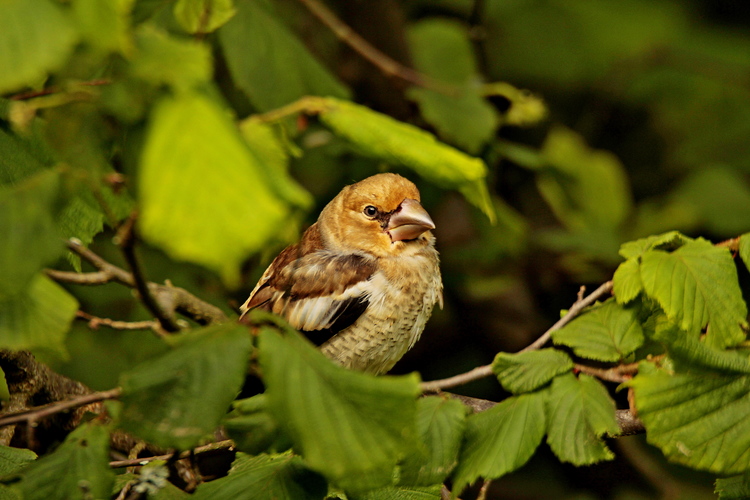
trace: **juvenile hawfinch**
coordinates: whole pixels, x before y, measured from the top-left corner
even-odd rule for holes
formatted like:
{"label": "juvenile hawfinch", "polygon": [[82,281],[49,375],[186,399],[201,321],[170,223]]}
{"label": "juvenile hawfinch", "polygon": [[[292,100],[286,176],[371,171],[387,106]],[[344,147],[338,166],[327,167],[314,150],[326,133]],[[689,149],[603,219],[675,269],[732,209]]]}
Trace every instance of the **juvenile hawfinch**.
{"label": "juvenile hawfinch", "polygon": [[419,339],[435,303],[442,305],[442,286],[438,253],[434,247],[433,222],[420,203],[420,193],[412,182],[396,174],[382,173],[345,187],[322,211],[317,221],[305,231],[300,242],[284,249],[269,266],[241,309],[242,316],[255,307],[280,314],[295,328],[305,333],[330,359],[348,368],[375,374],[386,373]]}

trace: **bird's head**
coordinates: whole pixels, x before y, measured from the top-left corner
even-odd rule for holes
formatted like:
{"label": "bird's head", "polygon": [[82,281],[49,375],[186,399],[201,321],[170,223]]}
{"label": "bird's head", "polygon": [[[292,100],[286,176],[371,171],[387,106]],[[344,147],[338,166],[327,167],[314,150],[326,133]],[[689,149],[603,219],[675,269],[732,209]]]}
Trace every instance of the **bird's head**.
{"label": "bird's head", "polygon": [[420,195],[416,186],[408,180],[396,174],[384,173],[369,177],[355,184],[345,187],[323,210],[318,221],[323,238],[330,247],[346,251],[364,251],[380,257],[398,255],[412,246],[422,246],[432,242],[432,236],[429,231],[435,228],[433,221],[420,203]]}

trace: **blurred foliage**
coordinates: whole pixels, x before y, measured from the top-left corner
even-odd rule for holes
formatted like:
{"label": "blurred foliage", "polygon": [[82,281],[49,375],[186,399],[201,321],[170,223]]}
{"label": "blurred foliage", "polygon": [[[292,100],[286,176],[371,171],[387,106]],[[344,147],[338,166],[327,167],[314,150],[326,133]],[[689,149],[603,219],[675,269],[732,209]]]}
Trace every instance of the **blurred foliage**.
{"label": "blurred foliage", "polygon": [[[294,0],[5,0],[0,3],[0,335],[2,348],[30,349],[59,371],[100,390],[130,380],[125,411],[130,427],[183,447],[196,443],[221,418],[222,406],[236,395],[249,348],[227,331],[225,350],[238,356],[224,374],[216,373],[218,354],[199,342],[174,348],[150,333],[91,328],[74,320],[76,309],[125,322],[150,318],[123,286],[61,287],[42,274],[44,267],[91,270],[64,250],[62,238],[77,238],[116,265],[123,261],[112,239],[119,224],[136,209],[145,275],[154,282],[169,280],[228,312],[235,311],[275,252],[293,240],[342,186],[383,170],[395,170],[416,181],[435,223],[446,290],[446,309],[435,313],[422,340],[396,369],[397,374],[419,369],[424,379],[439,378],[491,363],[506,390],[517,393],[493,410],[467,418],[434,402],[400,407],[397,419],[419,421],[397,440],[384,415],[374,415],[378,425],[345,429],[350,441],[373,451],[368,471],[352,471],[365,455],[325,454],[294,410],[273,360],[260,358],[271,376],[269,400],[235,409],[236,425],[269,433],[243,443],[243,451],[261,452],[291,436],[315,458],[304,463],[279,449],[253,458],[241,455],[224,481],[198,489],[198,495],[226,494],[283,475],[299,494],[318,496],[326,478],[356,492],[363,484],[385,486],[397,461],[404,480],[366,494],[364,498],[437,498],[428,480],[439,482],[451,472],[460,490],[481,476],[501,476],[524,464],[547,432],[548,444],[527,467],[496,481],[491,498],[651,498],[662,483],[636,473],[618,456],[616,474],[604,464],[576,470],[549,460],[550,455],[579,465],[612,455],[600,436],[613,428],[607,416],[613,400],[596,380],[570,375],[571,356],[559,350],[518,359],[506,354],[529,344],[574,301],[577,288],[614,278],[616,299],[600,304],[553,338],[576,356],[601,362],[630,361],[661,342],[676,363],[710,372],[711,382],[695,374],[644,373],[632,387],[654,432],[648,436],[670,459],[705,471],[743,473],[748,431],[707,437],[699,432],[710,411],[722,426],[747,411],[721,411],[726,401],[747,398],[745,360],[727,354],[745,339],[747,275],[726,252],[695,236],[717,241],[750,232],[750,9],[740,2],[697,0],[392,0],[380,2],[329,1],[328,6],[374,45],[425,78],[418,86],[383,57],[368,63]],[[354,379],[326,379],[300,346],[265,333],[267,349],[288,362],[304,382],[334,396]],[[82,450],[76,433],[34,466],[40,478],[59,474],[69,457],[98,453],[104,430],[90,425],[75,432],[94,436],[95,450]],[[705,391],[704,411],[685,416],[683,432],[658,390],[673,386],[676,406]],[[187,421],[184,404],[205,399],[204,370],[222,389],[211,406]],[[717,483],[725,498],[740,498],[749,481],[740,476]],[[308,409],[324,429],[337,430],[327,410],[347,411],[346,403]],[[664,472],[690,484],[709,484],[711,479],[660,463]],[[498,401],[504,394],[495,382],[465,387],[471,394]],[[406,398],[417,385],[408,377],[389,393]],[[525,480],[530,470],[551,478],[545,485]],[[183,434],[159,434],[176,423],[191,425]],[[728,454],[735,463],[707,462],[712,453]],[[91,487],[108,492],[112,478],[103,476]],[[705,447],[687,458],[678,444]],[[22,474],[20,490],[31,491],[36,483]],[[740,257],[749,262],[748,238],[743,236]],[[539,421],[517,421],[527,413],[548,415]],[[703,488],[687,486],[693,498],[705,498]],[[189,366],[196,354],[206,355],[206,365]],[[510,435],[498,452],[498,428]],[[692,341],[710,324],[705,344]],[[180,397],[159,399],[169,385]],[[464,431],[467,444],[459,450],[455,438]],[[583,424],[567,434],[567,418]],[[447,441],[436,446],[437,427]],[[568,439],[587,443],[573,450]],[[620,406],[625,397],[610,391]]]}

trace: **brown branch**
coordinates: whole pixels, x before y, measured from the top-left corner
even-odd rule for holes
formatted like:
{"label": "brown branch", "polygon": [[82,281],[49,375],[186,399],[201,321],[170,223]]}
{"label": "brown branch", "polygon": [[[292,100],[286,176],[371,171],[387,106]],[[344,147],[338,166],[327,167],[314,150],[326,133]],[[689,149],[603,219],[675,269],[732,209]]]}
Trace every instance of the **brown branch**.
{"label": "brown branch", "polygon": [[[202,454],[220,450],[232,450],[236,444],[231,440],[225,440],[212,443],[183,452],[175,459],[179,460],[189,458],[194,455]],[[123,460],[112,461],[108,464],[112,468],[132,467],[137,466],[144,465],[149,462],[156,460],[168,460],[173,459],[173,454],[164,454],[155,456],[140,458],[135,458]]]}
{"label": "brown branch", "polygon": [[[576,317],[587,307],[606,294],[610,293],[612,289],[612,282],[608,281],[600,286],[588,296],[583,297],[584,288],[582,287],[579,291],[577,300],[563,317],[559,320],[534,342],[518,352],[527,352],[541,348],[549,339],[552,333],[560,329]],[[473,369],[468,372],[444,379],[421,383],[422,392],[437,392],[441,390],[454,387],[492,375],[491,365],[485,365]]]}
{"label": "brown branch", "polygon": [[448,95],[458,94],[458,89],[451,85],[436,80],[411,68],[405,66],[382,52],[371,44],[340,19],[327,7],[317,0],[299,0],[307,9],[327,27],[343,42],[379,69],[385,75],[399,78],[411,84]]}
{"label": "brown branch", "polygon": [[116,388],[107,391],[97,392],[86,394],[69,399],[55,402],[6,415],[0,418],[0,427],[23,422],[34,422],[52,415],[72,409],[77,408],[101,401],[118,398],[121,394],[121,388]]}
{"label": "brown branch", "polygon": [[137,215],[134,211],[129,218],[124,222],[118,231],[116,239],[121,249],[131,271],[135,287],[139,294],[141,300],[144,305],[160,324],[162,329],[168,332],[178,332],[180,328],[172,314],[173,308],[167,310],[154,296],[145,279],[135,248],[136,239],[135,230],[135,223]]}
{"label": "brown branch", "polygon": [[617,370],[617,367],[608,369],[592,367],[580,364],[575,364],[574,369],[579,372],[587,374],[606,381],[618,383],[623,383],[632,379],[632,375],[626,375]]}
{"label": "brown branch", "polygon": [[[104,284],[113,281],[135,289],[135,279],[131,273],[108,262],[87,248],[78,239],[71,239],[66,242],[68,249],[95,267],[99,271],[95,273],[76,273],[59,271],[50,269],[46,270],[47,275],[59,282],[86,285]],[[225,313],[217,307],[200,299],[184,289],[170,284],[162,285],[154,283],[148,283],[148,287],[152,295],[164,309],[175,311],[201,324],[211,324],[227,322],[229,320]]]}
{"label": "brown branch", "polygon": [[103,318],[92,315],[81,310],[76,312],[76,317],[89,322],[89,328],[96,329],[101,325],[103,325],[113,329],[122,330],[153,330],[160,334],[163,333],[158,322],[153,320],[139,321],[130,322],[113,320],[108,318]]}
{"label": "brown branch", "polygon": [[[39,90],[28,91],[11,96],[7,99],[17,101],[31,99],[37,97],[58,93],[63,91],[63,89],[57,86],[53,86],[45,89]],[[88,81],[77,82],[73,85],[82,86],[97,86],[108,85],[112,83],[112,81],[108,79],[96,79]]]}

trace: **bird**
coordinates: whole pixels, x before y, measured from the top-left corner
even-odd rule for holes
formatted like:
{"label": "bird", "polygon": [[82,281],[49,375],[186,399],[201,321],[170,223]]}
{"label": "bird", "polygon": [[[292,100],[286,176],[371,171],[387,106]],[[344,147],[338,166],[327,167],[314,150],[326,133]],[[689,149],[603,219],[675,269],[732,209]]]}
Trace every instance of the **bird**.
{"label": "bird", "polygon": [[433,230],[436,226],[421,204],[419,190],[411,181],[395,173],[380,173],[347,186],[324,207],[315,223],[306,230],[299,241],[281,251],[268,267],[240,309],[242,321],[251,309],[260,309],[279,314],[294,328],[304,333],[329,359],[346,368],[376,375],[388,372],[419,339],[435,305],[443,306],[443,287]]}

